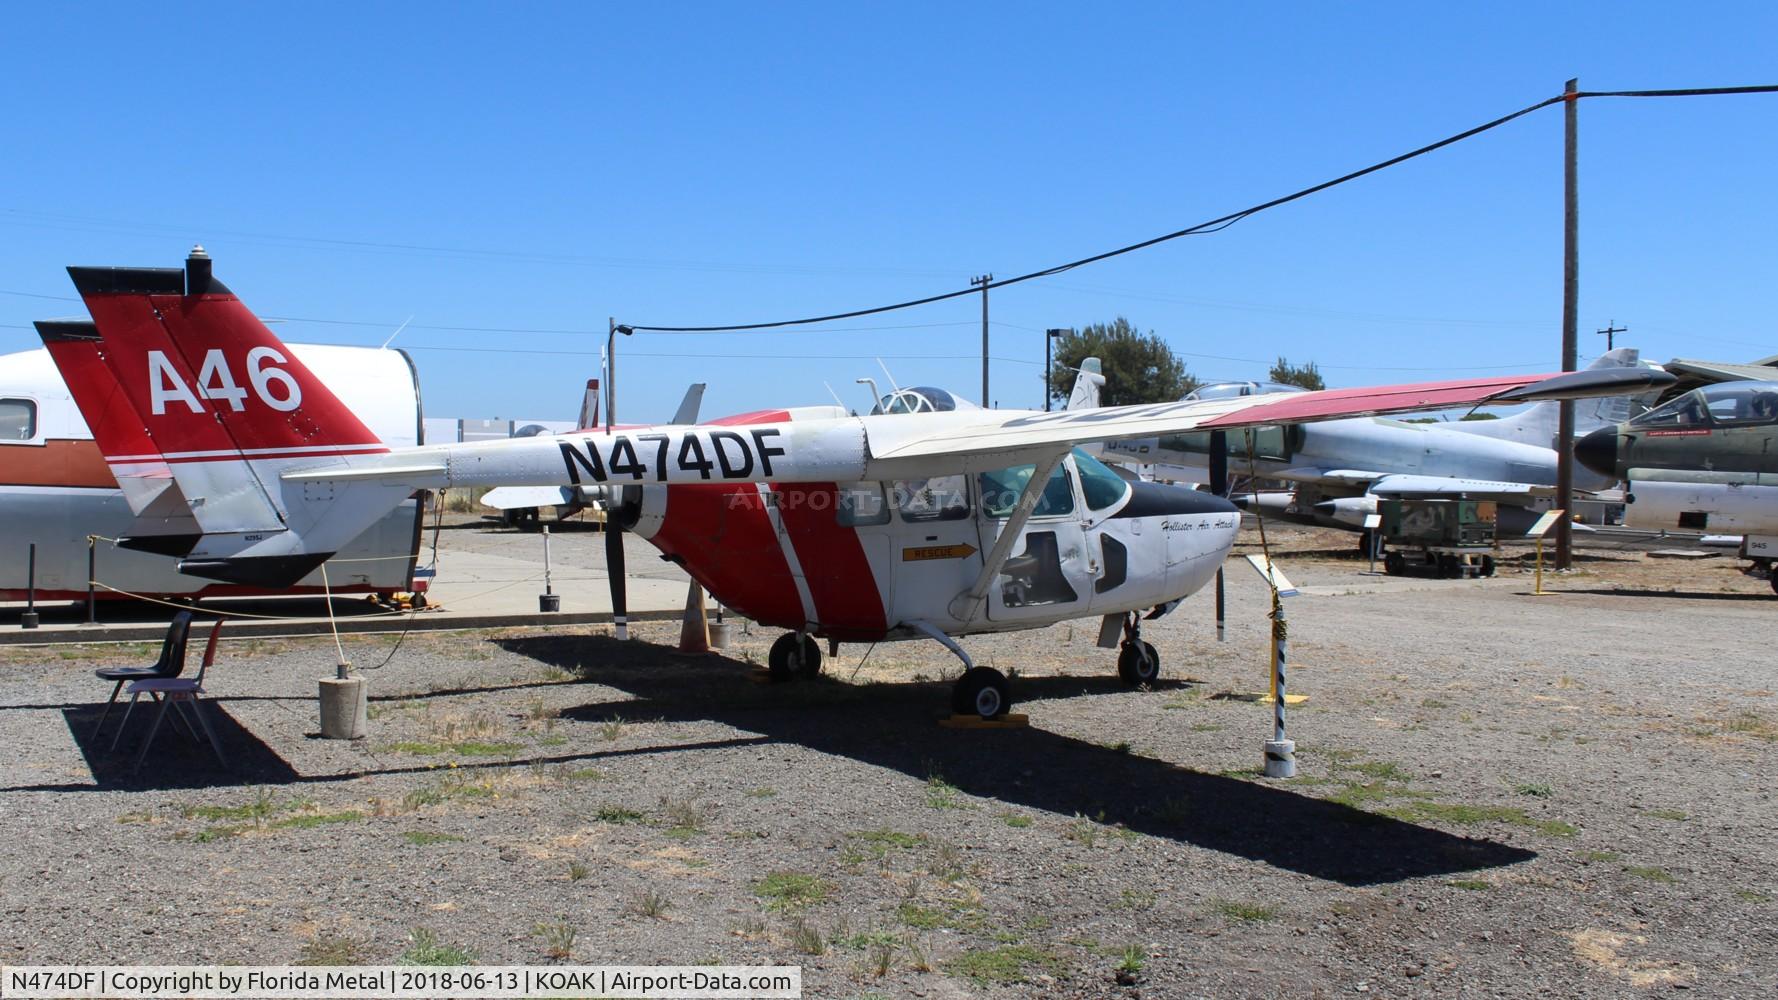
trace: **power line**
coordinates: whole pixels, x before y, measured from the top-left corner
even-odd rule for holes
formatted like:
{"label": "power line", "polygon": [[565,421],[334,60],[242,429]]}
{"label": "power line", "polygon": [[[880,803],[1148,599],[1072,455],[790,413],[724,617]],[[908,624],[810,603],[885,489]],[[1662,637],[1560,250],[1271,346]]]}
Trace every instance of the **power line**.
{"label": "power line", "polygon": [[1551,97],[1427,145],[1284,196],[1186,228],[1073,261],[981,285],[882,306],[798,319],[720,326],[661,326],[625,324],[631,330],[664,333],[682,333],[759,330],[811,324],[872,315],[930,304],[1045,277],[1134,252],[1183,237],[1215,233],[1253,215],[1315,194],[1444,148],[1499,127],[1544,108],[1574,100],[1593,97],[1666,97],[1769,93],[1778,93],[1778,85],[1672,90],[1572,92]]}

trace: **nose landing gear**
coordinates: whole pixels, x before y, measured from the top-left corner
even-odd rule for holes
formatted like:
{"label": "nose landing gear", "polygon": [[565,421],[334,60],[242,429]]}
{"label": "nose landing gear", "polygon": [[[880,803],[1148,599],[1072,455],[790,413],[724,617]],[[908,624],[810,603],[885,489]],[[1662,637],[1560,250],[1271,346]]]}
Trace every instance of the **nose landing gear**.
{"label": "nose landing gear", "polygon": [[1160,664],[1158,652],[1152,644],[1140,639],[1140,616],[1134,612],[1127,614],[1124,626],[1124,638],[1121,644],[1118,660],[1119,675],[1125,683],[1131,686],[1138,686],[1155,682],[1159,678]]}

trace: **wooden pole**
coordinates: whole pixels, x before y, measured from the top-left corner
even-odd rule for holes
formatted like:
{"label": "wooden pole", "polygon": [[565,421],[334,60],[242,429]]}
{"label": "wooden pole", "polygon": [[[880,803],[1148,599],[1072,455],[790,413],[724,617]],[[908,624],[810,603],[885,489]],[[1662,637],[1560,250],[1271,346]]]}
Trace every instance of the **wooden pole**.
{"label": "wooden pole", "polygon": [[[1564,246],[1562,370],[1567,373],[1577,369],[1578,245],[1577,137],[1578,79],[1570,79],[1565,86]],[[1555,506],[1565,511],[1572,510],[1573,473],[1574,404],[1572,400],[1560,402],[1557,449],[1558,463]],[[1565,517],[1556,526],[1556,569],[1566,571],[1572,567],[1572,523]]]}

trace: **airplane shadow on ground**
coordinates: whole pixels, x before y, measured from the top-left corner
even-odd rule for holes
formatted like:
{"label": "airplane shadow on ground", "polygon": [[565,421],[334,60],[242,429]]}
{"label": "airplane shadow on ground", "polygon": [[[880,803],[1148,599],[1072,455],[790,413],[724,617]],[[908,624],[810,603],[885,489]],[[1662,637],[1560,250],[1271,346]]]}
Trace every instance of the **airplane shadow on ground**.
{"label": "airplane shadow on ground", "polygon": [[[631,694],[630,699],[587,702],[562,711],[561,718],[580,723],[613,719],[720,722],[742,734],[715,740],[457,763],[459,773],[712,749],[793,744],[927,780],[936,776],[967,794],[1173,840],[1357,887],[1485,869],[1529,861],[1535,852],[1489,840],[1457,836],[1313,797],[1298,789],[1203,772],[1035,728],[954,731],[935,725],[950,694],[945,683],[848,684],[826,679],[780,684],[759,683],[763,672],[754,665],[716,655],[693,659],[675,656],[669,647],[597,636],[569,635],[494,639],[508,650],[577,675],[580,681],[551,686],[606,685]],[[164,724],[139,775],[130,772],[151,720],[140,706],[116,752],[110,749],[120,713],[114,712],[103,735],[93,736],[100,704],[58,706],[93,775],[94,783],[15,786],[2,791],[96,791],[339,783],[367,776],[437,773],[433,762],[304,775],[227,712],[225,698],[206,701],[229,764],[220,767],[207,746]],[[1045,677],[1016,679],[1014,695],[1023,700],[1082,697],[1126,691],[1115,677]],[[535,686],[520,684],[434,692],[437,697]]]}
{"label": "airplane shadow on ground", "polygon": [[[1039,729],[952,730],[935,725],[950,688],[942,683],[854,685],[822,680],[773,685],[757,683],[755,666],[716,656],[691,661],[674,656],[667,647],[595,637],[538,636],[498,640],[504,648],[633,694],[637,700],[591,703],[563,711],[562,717],[579,721],[633,718],[720,722],[779,743],[794,744],[925,779],[938,776],[963,792],[1068,817],[1081,816],[1348,885],[1366,885],[1501,866],[1532,859],[1534,852],[1488,840],[1460,837],[1312,797],[1294,789],[1206,773]],[[1028,700],[1126,691],[1116,678],[1042,677],[1015,680],[1015,697]]]}

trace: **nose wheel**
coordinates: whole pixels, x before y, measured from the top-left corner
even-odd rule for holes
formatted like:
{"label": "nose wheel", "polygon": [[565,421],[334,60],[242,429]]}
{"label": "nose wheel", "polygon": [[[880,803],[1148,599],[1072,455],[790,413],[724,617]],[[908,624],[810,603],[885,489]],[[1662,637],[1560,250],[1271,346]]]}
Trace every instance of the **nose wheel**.
{"label": "nose wheel", "polygon": [[791,632],[784,635],[774,642],[768,654],[768,671],[773,681],[782,681],[813,678],[821,672],[822,655],[818,644],[814,638],[806,633]]}
{"label": "nose wheel", "polygon": [[1012,702],[1007,680],[999,671],[988,667],[972,667],[953,685],[952,710],[954,715],[977,715],[984,719],[994,719],[1005,715]]}
{"label": "nose wheel", "polygon": [[1159,678],[1160,664],[1158,652],[1152,644],[1140,639],[1140,617],[1132,612],[1126,618],[1124,629],[1125,637],[1121,644],[1118,660],[1119,675],[1125,683],[1134,687],[1153,683]]}

